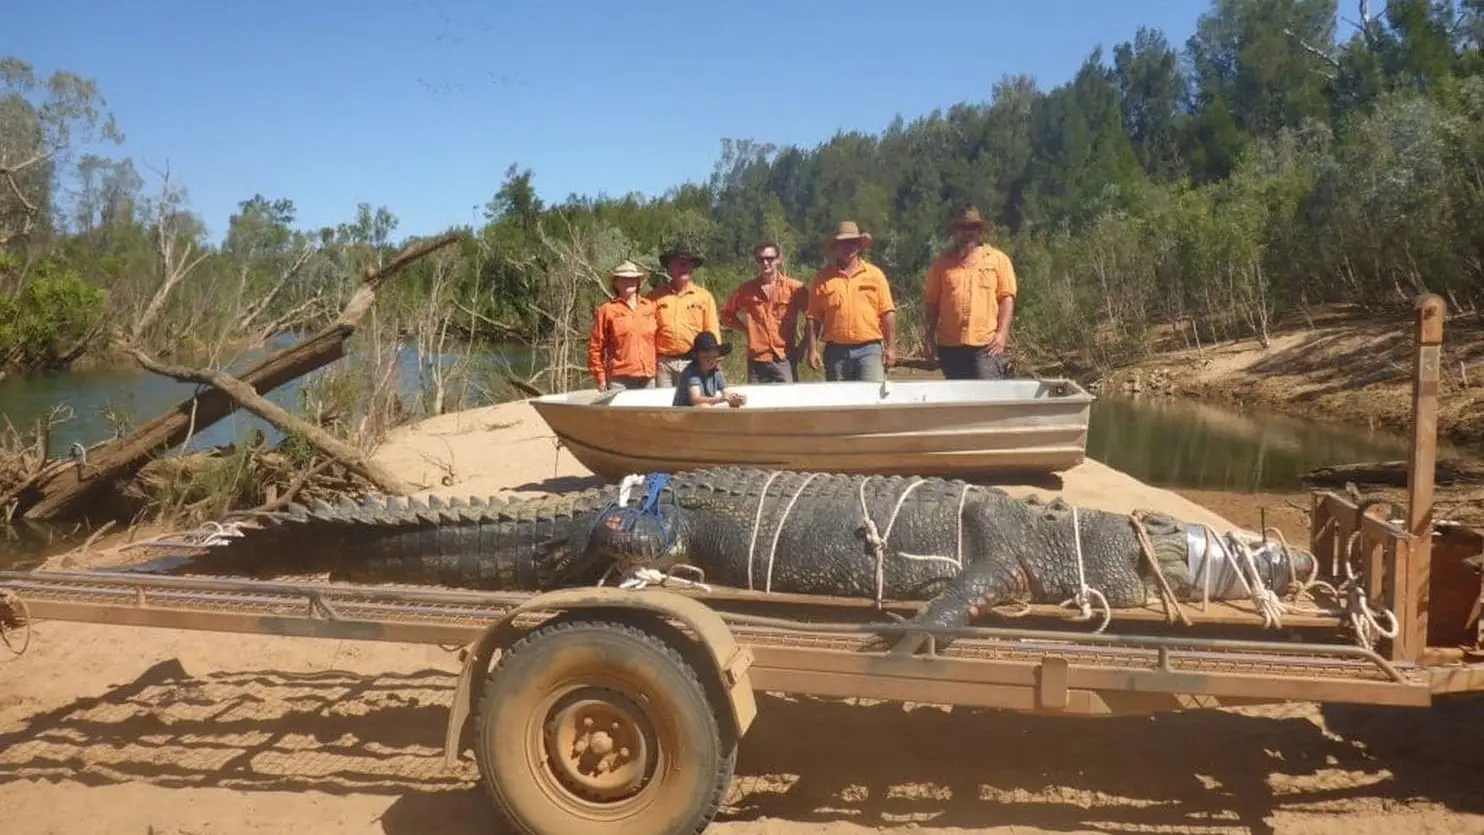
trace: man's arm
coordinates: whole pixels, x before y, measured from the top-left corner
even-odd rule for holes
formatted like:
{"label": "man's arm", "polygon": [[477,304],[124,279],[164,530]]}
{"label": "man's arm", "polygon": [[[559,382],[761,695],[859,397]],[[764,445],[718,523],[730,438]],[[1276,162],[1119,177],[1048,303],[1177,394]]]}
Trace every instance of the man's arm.
{"label": "man's arm", "polygon": [[719,311],[719,319],[722,326],[730,330],[745,332],[745,326],[738,317],[738,309],[740,302],[740,294],[738,290],[728,297]]}
{"label": "man's arm", "polygon": [[937,332],[942,278],[937,263],[929,267],[923,293],[923,314],[924,330],[922,347],[925,358],[930,360],[936,359],[937,353],[936,336]]}
{"label": "man's arm", "polygon": [[888,365],[894,365],[896,357],[896,314],[894,310],[888,312],[881,316],[881,327],[883,335],[883,360]]}
{"label": "man's arm", "polygon": [[998,309],[998,321],[997,332],[1002,350],[1008,341],[1014,316],[1015,296],[1007,296],[999,300]]}
{"label": "man's arm", "polygon": [[719,318],[714,296],[708,293],[703,308],[703,330],[709,330],[720,342],[721,338],[721,330],[719,322]]}
{"label": "man's arm", "polygon": [[1008,341],[1014,316],[1015,298],[1018,291],[1018,281],[1010,258],[1006,255],[1002,257],[998,277],[997,300],[997,328],[990,347],[991,353],[998,354],[1004,351]]}
{"label": "man's arm", "polygon": [[807,325],[805,317],[808,297],[804,288],[799,288],[791,298],[789,306],[785,314],[781,327],[787,353],[790,359],[797,360],[799,347],[807,342],[807,338],[801,342],[799,331],[799,326],[802,319]]}
{"label": "man's arm", "polygon": [[818,370],[821,366],[819,355],[819,347],[823,340],[823,326],[822,321],[824,310],[818,274],[808,287],[805,312],[806,318],[804,329],[804,353],[811,368]]}
{"label": "man's arm", "polygon": [[604,337],[604,313],[601,307],[594,319],[590,334],[587,357],[589,370],[593,377],[598,390],[606,390],[606,364],[605,357],[606,349]]}
{"label": "man's arm", "polygon": [[877,274],[880,287],[877,297],[877,312],[880,319],[883,338],[883,361],[886,366],[895,365],[896,353],[896,326],[895,305],[889,283],[883,271],[878,270]]}

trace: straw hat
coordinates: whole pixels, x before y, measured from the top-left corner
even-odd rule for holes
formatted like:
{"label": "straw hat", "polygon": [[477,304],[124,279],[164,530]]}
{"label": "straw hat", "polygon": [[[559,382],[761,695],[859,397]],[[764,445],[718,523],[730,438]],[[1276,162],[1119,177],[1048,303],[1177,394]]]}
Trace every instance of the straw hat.
{"label": "straw hat", "polygon": [[978,210],[972,206],[967,206],[950,220],[947,227],[950,232],[963,229],[985,230],[990,224],[983,219]]}
{"label": "straw hat", "polygon": [[871,235],[860,230],[858,224],[854,221],[843,221],[838,224],[837,234],[825,240],[826,246],[840,241],[855,240],[862,240],[866,248],[870,246],[873,239]]}
{"label": "straw hat", "polygon": [[648,274],[630,260],[624,260],[613,269],[609,276],[610,287],[614,287],[616,283],[614,279],[623,278],[634,278],[641,279],[645,278]]}

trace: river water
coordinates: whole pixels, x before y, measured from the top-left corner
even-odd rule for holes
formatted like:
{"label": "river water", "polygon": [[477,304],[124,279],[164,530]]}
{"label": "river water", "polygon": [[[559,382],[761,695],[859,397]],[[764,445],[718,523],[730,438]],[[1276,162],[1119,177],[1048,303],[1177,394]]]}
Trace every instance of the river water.
{"label": "river water", "polygon": [[[1244,492],[1302,489],[1297,476],[1314,467],[1343,463],[1406,458],[1408,439],[1388,433],[1319,423],[1252,409],[1241,410],[1183,399],[1103,396],[1093,404],[1088,441],[1088,455],[1154,486]],[[0,380],[0,412],[18,427],[28,426],[61,402],[72,406],[73,418],[55,429],[49,443],[53,455],[65,455],[74,443],[89,445],[113,436],[121,419],[135,427],[188,398],[196,388],[128,367],[76,372],[52,376]],[[28,564],[75,545],[86,532],[19,526],[0,529],[0,567]],[[280,433],[247,412],[239,412],[194,437],[188,447],[194,449],[233,443],[255,429],[265,432],[272,443]],[[404,344],[395,355],[399,390],[409,402],[416,401],[422,364],[414,347]],[[492,354],[487,375],[492,379],[507,371],[528,377],[535,360],[528,349],[510,348]],[[297,405],[304,380],[292,382],[269,394],[269,399],[291,410]],[[480,390],[469,394],[471,405],[480,405]]]}

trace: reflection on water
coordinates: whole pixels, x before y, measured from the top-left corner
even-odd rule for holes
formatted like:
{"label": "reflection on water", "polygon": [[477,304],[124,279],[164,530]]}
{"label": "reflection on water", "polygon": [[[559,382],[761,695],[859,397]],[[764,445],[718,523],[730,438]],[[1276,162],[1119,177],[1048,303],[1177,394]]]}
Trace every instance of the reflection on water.
{"label": "reflection on water", "polygon": [[[74,442],[89,445],[114,437],[120,418],[127,422],[121,427],[126,434],[191,397],[199,387],[162,377],[131,366],[11,378],[0,380],[0,412],[22,431],[27,433],[37,420],[44,420],[54,405],[67,404],[73,412],[70,421],[55,428],[49,442],[51,457],[65,456]],[[240,410],[192,437],[187,448],[194,450],[228,445],[259,429],[275,444],[281,436],[273,427],[250,413]],[[421,387],[420,370],[427,363],[451,363],[456,359],[451,354],[422,358],[413,343],[403,343],[396,353],[398,390],[406,403],[415,402]],[[297,413],[301,392],[307,382],[354,361],[358,371],[370,361],[366,358],[348,356],[329,366],[283,385],[265,395],[271,402]],[[534,357],[528,349],[512,348],[492,353],[480,361],[494,371],[508,370],[522,378],[531,374]],[[247,353],[229,366],[236,373],[262,359],[266,352]],[[293,336],[283,336],[270,347],[275,350],[293,344]],[[470,391],[470,399],[478,400],[478,392]]]}
{"label": "reflection on water", "polygon": [[[1410,442],[1400,435],[1313,422],[1267,411],[1218,407],[1191,400],[1156,397],[1101,397],[1093,404],[1088,437],[1088,456],[1155,486],[1256,492],[1304,489],[1298,477],[1310,468],[1366,461],[1406,459]],[[1453,451],[1440,444],[1440,456]]]}

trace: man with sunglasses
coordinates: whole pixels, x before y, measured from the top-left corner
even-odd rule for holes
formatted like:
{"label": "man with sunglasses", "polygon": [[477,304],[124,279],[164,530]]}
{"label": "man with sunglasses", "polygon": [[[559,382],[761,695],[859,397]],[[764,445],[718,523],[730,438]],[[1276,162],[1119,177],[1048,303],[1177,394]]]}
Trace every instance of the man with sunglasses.
{"label": "man with sunglasses", "polygon": [[803,283],[781,272],[781,249],[776,243],[768,242],[756,247],[754,255],[759,274],[740,286],[725,302],[720,313],[722,326],[746,334],[748,356],[748,383],[797,382],[798,331],[809,298]]}

